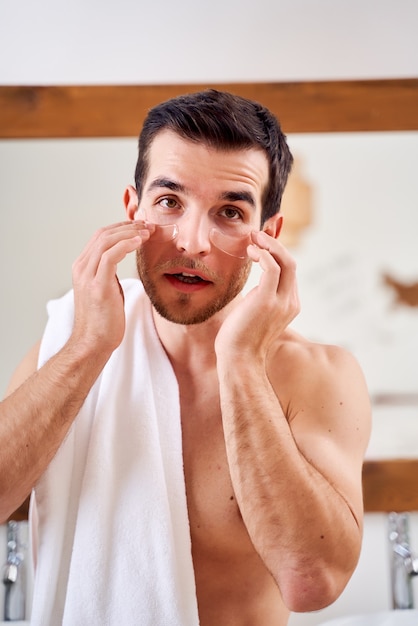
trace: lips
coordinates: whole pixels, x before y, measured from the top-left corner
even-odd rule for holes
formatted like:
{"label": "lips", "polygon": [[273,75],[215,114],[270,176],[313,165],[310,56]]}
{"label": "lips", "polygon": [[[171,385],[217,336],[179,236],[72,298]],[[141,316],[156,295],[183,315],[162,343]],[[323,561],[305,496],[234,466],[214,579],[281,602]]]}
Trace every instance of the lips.
{"label": "lips", "polygon": [[167,276],[174,276],[180,280],[184,282],[205,282],[209,283],[213,282],[209,277],[209,273],[204,270],[205,269],[186,265],[179,265],[175,266],[174,264],[169,268],[164,269]]}
{"label": "lips", "polygon": [[193,290],[200,289],[213,283],[205,276],[201,273],[197,271],[190,271],[190,268],[189,271],[184,270],[182,271],[176,271],[164,274],[171,284],[181,290]]}
{"label": "lips", "polygon": [[182,282],[189,284],[196,284],[202,282],[208,282],[203,279],[199,276],[194,274],[182,273],[175,273],[177,274],[172,274],[176,279]]}

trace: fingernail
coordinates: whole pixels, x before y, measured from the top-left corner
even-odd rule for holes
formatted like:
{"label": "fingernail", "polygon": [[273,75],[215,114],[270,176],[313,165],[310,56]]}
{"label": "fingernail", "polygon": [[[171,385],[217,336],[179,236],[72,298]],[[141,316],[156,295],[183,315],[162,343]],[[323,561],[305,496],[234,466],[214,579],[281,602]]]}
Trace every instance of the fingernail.
{"label": "fingernail", "polygon": [[260,231],[258,234],[258,237],[261,238],[261,242],[265,244],[268,244],[270,240],[270,238],[264,231]]}
{"label": "fingernail", "polygon": [[139,234],[142,239],[148,239],[151,235],[150,231],[147,229],[142,229],[138,230],[138,236]]}

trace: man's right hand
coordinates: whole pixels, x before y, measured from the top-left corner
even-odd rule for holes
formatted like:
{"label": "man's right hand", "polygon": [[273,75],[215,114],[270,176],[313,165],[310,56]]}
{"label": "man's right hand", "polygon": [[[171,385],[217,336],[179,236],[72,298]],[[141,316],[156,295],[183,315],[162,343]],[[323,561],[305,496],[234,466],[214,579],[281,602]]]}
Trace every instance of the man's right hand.
{"label": "man's right hand", "polygon": [[129,253],[134,251],[149,239],[152,229],[151,225],[145,226],[144,221],[127,221],[104,227],[97,231],[73,265],[73,279],[75,310],[74,327],[71,340],[88,349],[98,349],[112,352],[122,341],[125,329],[125,320],[123,294],[117,275],[117,266]]}
{"label": "man's right hand", "polygon": [[143,222],[129,221],[102,228],[92,238],[73,266],[73,277],[75,308],[75,317],[72,335],[67,343],[38,369],[39,344],[25,357],[13,376],[6,393],[6,398],[0,404],[0,441],[2,452],[0,456],[0,523],[4,522],[25,499],[44,471],[60,446],[91,388],[111,354],[122,340],[125,328],[125,317],[123,295],[116,273],[117,265],[129,253],[139,248],[149,238],[153,227],[145,228]]}

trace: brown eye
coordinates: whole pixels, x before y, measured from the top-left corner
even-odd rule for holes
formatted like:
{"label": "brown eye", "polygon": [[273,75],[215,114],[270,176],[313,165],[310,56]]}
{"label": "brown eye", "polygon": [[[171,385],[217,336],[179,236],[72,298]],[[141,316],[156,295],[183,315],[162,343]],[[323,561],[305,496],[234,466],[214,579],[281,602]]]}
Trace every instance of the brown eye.
{"label": "brown eye", "polygon": [[229,220],[238,220],[242,218],[241,214],[236,208],[232,207],[228,207],[223,210],[221,214],[222,214]]}
{"label": "brown eye", "polygon": [[169,209],[173,209],[177,207],[178,206],[177,201],[173,198],[163,198],[160,202],[160,204],[164,207]]}

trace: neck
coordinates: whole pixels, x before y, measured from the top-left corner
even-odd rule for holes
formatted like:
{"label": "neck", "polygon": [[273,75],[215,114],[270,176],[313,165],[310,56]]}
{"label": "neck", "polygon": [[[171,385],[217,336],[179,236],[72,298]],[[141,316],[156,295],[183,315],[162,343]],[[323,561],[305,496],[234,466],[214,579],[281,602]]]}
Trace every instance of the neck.
{"label": "neck", "polygon": [[238,303],[241,298],[240,294],[223,309],[204,322],[199,324],[183,325],[172,322],[164,318],[153,308],[152,310],[155,327],[160,340],[174,368],[188,369],[195,364],[202,370],[216,365],[216,357],[214,349],[215,338],[223,322],[229,313]]}

